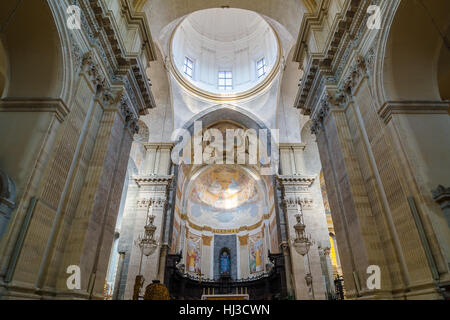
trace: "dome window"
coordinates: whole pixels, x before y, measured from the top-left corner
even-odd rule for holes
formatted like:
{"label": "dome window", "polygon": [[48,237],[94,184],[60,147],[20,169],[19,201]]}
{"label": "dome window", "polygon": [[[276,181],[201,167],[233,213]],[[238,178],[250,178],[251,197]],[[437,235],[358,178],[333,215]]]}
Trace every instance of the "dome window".
{"label": "dome window", "polygon": [[193,76],[193,73],[194,63],[190,58],[186,57],[185,58],[183,70],[184,74],[191,78],[192,80]]}
{"label": "dome window", "polygon": [[264,56],[263,58],[257,61],[257,74],[258,78],[260,78],[266,75],[266,69],[267,65]]}
{"label": "dome window", "polygon": [[219,90],[225,91],[229,91],[233,90],[233,81],[232,72],[230,71],[220,71],[218,77],[218,82]]}

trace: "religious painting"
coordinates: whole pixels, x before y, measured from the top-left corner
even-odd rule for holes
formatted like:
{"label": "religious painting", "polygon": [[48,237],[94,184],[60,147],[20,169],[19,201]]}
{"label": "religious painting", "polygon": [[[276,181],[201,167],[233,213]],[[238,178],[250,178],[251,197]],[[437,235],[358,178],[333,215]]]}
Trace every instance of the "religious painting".
{"label": "religious painting", "polygon": [[259,273],[264,271],[263,258],[263,238],[261,234],[260,233],[249,237],[249,249],[250,257],[249,255],[250,263],[250,273],[252,274]]}
{"label": "religious painting", "polygon": [[277,253],[279,252],[278,237],[278,232],[277,228],[276,219],[277,218],[273,217],[269,225],[269,229],[271,240],[271,244],[272,248],[271,249],[272,253]]}
{"label": "religious painting", "polygon": [[231,273],[231,268],[230,253],[228,249],[222,249],[219,258],[219,269],[220,275],[230,275]]}
{"label": "religious painting", "polygon": [[209,168],[200,174],[193,184],[188,200],[187,212],[191,221],[197,225],[204,226],[206,225],[218,229],[230,229],[237,228],[243,225],[251,226],[257,223],[261,220],[262,212],[262,202],[256,181],[243,169],[235,166],[217,165]]}
{"label": "religious painting", "polygon": [[187,242],[186,265],[186,271],[190,273],[200,274],[201,270],[201,237],[193,234],[189,233],[187,238]]}
{"label": "religious painting", "polygon": [[173,228],[172,240],[171,247],[171,253],[174,254],[175,254],[178,247],[179,241],[180,225],[177,218],[175,218]]}

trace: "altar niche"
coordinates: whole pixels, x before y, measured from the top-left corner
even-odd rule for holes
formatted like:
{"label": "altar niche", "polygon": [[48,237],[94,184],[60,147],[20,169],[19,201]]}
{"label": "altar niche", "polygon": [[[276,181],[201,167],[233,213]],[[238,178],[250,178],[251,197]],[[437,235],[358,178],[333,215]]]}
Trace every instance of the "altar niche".
{"label": "altar niche", "polygon": [[221,277],[226,276],[231,276],[231,253],[229,249],[227,248],[223,248],[220,250],[219,261],[219,272]]}
{"label": "altar niche", "polygon": [[[213,242],[214,242],[213,255],[213,271],[214,279],[219,280],[222,276],[222,268],[228,264],[228,277],[231,277],[232,280],[236,280],[238,278],[237,273],[238,264],[237,255],[237,238],[236,234],[228,235],[221,235],[215,234]],[[228,257],[226,258],[227,262],[225,260],[225,256],[222,254],[227,250]]]}

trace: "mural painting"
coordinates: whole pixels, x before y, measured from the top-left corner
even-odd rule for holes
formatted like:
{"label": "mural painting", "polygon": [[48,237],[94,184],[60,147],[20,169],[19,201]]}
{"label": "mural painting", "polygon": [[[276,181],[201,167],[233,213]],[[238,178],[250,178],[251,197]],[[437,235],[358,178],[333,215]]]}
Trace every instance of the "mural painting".
{"label": "mural painting", "polygon": [[197,236],[193,234],[189,233],[187,237],[187,244],[186,267],[186,271],[190,273],[200,274],[201,270],[201,237]]}
{"label": "mural painting", "polygon": [[234,167],[223,165],[225,166],[215,166],[206,170],[196,179],[189,197],[188,210],[188,214],[192,222],[198,225],[206,225],[215,228],[235,228],[244,225],[250,226],[256,224],[261,218],[261,200],[255,180],[247,174],[244,170]]}
{"label": "mural painting", "polygon": [[259,273],[264,271],[263,260],[263,238],[261,234],[255,234],[257,235],[250,236],[249,241],[250,263],[250,273],[252,274]]}

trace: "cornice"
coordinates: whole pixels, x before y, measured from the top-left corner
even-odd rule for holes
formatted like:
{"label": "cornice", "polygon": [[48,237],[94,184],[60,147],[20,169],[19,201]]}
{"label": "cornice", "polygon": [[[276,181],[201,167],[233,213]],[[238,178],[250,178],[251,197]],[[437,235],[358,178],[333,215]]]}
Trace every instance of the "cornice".
{"label": "cornice", "polygon": [[63,122],[66,116],[68,115],[70,111],[68,107],[62,99],[56,98],[20,98],[22,97],[13,98],[5,98],[0,101],[0,112],[43,112],[54,113],[59,122]]}
{"label": "cornice", "polygon": [[[128,54],[121,38],[119,28],[116,24],[114,14],[107,7],[104,0],[77,0],[84,13],[82,21],[87,28],[83,28],[91,42],[99,49],[102,62],[107,69],[108,79],[111,83],[123,83],[131,99],[133,107],[137,109],[137,113],[141,115],[148,114],[148,109],[156,107],[155,101],[150,88],[151,84],[148,78],[140,56],[136,54]],[[127,21],[136,19],[130,11],[126,0],[122,0],[122,15],[124,15]],[[147,39],[144,38],[144,47],[150,45],[151,38]],[[154,59],[154,55],[151,51],[148,55],[148,59]],[[149,36],[149,31],[143,31],[139,28],[143,32]],[[139,17],[139,19],[144,19],[144,17]]]}
{"label": "cornice", "polygon": [[309,187],[313,184],[316,178],[316,176],[291,175],[287,176],[288,175],[277,175],[276,177],[279,182],[282,186],[285,185],[290,185],[294,184],[305,185]]}
{"label": "cornice", "polygon": [[283,149],[303,149],[301,150],[305,149],[306,145],[305,143],[279,143],[278,145],[280,150]]}
{"label": "cornice", "polygon": [[148,21],[144,13],[140,12],[137,12],[134,10],[130,0],[122,0],[122,11],[126,18],[129,25],[138,25],[141,34],[143,39],[145,39],[143,46],[147,54],[147,58],[151,61],[157,60],[156,52],[149,25],[148,26]]}
{"label": "cornice", "polygon": [[300,31],[298,36],[296,49],[295,51],[293,60],[296,62],[302,63],[304,53],[308,50],[307,37],[310,31],[315,27],[319,27],[323,26],[324,19],[328,13],[328,9],[330,0],[322,0],[316,12],[310,13],[305,14],[302,20]]}
{"label": "cornice", "polygon": [[334,25],[331,32],[331,36],[325,49],[324,53],[315,54],[311,54],[295,101],[295,107],[302,109],[303,114],[307,115],[311,115],[311,104],[315,103],[310,101],[311,92],[321,92],[320,88],[324,85],[325,81],[330,81],[336,83],[337,79],[340,75],[340,67],[337,62],[341,63],[348,51],[348,46],[351,46],[350,42],[360,30],[364,20],[364,10],[369,4],[369,0],[348,0],[340,19]]}
{"label": "cornice", "polygon": [[172,180],[174,176],[172,175],[153,175],[155,176],[149,175],[151,176],[137,176],[133,177],[134,181],[140,186],[156,184],[169,184]]}
{"label": "cornice", "polygon": [[159,148],[162,149],[167,149],[171,150],[174,146],[174,143],[168,142],[158,142],[160,143],[154,142],[150,142],[148,143],[144,143],[144,146],[146,150]]}
{"label": "cornice", "polygon": [[446,114],[450,115],[450,101],[388,101],[379,109],[378,113],[385,123],[389,123],[392,118],[393,114]]}

